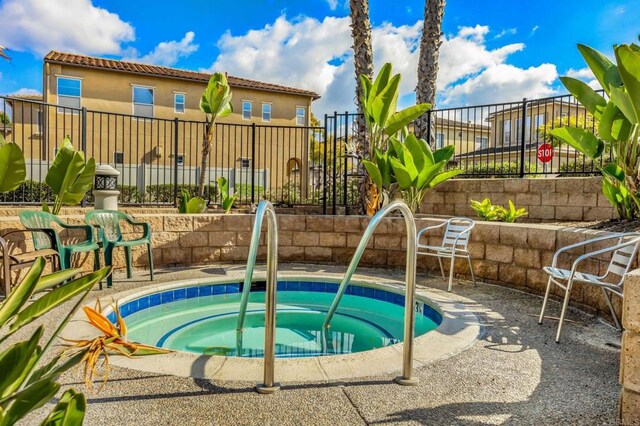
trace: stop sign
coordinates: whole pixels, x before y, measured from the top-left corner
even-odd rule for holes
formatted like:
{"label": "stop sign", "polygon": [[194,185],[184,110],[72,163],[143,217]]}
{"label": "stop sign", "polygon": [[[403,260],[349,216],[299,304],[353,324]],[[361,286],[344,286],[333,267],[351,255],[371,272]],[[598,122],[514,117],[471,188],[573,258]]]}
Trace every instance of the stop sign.
{"label": "stop sign", "polygon": [[545,144],[540,145],[537,150],[537,158],[540,162],[545,163],[546,163],[550,162],[553,158],[554,154],[554,151],[553,146],[547,143],[543,143]]}

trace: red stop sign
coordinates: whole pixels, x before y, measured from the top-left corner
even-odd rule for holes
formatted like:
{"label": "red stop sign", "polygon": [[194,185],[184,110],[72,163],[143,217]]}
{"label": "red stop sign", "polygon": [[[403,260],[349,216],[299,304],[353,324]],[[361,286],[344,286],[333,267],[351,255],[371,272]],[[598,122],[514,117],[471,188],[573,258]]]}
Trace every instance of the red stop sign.
{"label": "red stop sign", "polygon": [[537,158],[540,162],[544,163],[548,163],[549,162],[553,159],[554,155],[554,151],[553,146],[547,143],[543,143],[545,144],[540,145],[537,150]]}

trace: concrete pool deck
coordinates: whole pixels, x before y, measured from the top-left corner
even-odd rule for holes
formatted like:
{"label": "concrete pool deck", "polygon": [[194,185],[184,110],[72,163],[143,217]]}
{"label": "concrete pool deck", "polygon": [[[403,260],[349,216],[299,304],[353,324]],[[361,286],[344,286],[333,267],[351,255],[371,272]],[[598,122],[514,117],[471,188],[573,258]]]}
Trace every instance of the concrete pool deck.
{"label": "concrete pool deck", "polygon": [[[417,387],[404,387],[393,383],[394,373],[337,381],[282,381],[282,390],[274,395],[259,395],[245,382],[215,381],[139,371],[113,365],[106,386],[86,392],[88,403],[85,424],[234,424],[280,425],[285,424],[340,425],[345,424],[509,424],[616,424],[620,388],[618,384],[620,333],[592,316],[572,309],[564,327],[561,345],[554,342],[557,321],[548,320],[541,326],[536,323],[542,298],[506,288],[479,283],[477,288],[466,282],[456,283],[450,297],[475,312],[482,325],[482,331],[476,343],[456,355],[421,366],[416,363],[414,373],[421,380]],[[220,278],[244,268],[238,266],[158,270],[156,282],[150,283],[145,272],[137,273],[133,280],[125,280],[123,274],[116,274],[113,288],[94,292],[90,298],[100,297],[104,303],[115,293],[171,281],[211,277]],[[308,265],[282,264],[280,270],[319,273],[339,273],[343,268]],[[445,294],[445,283],[441,278],[418,275],[418,285],[428,287],[435,293]],[[81,373],[76,370],[62,377],[62,389],[72,387],[83,391]],[[51,325],[63,312],[59,309],[39,321]],[[381,275],[402,280],[404,271],[380,271]],[[554,301],[546,313],[556,316],[560,305]],[[364,274],[375,274],[379,271],[363,269]]]}

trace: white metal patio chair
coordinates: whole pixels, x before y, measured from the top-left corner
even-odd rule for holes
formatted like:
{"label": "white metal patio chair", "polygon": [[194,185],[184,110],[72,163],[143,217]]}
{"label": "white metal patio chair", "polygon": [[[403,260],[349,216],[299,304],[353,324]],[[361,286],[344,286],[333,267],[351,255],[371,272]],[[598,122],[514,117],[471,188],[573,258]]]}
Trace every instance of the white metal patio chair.
{"label": "white metal patio chair", "polygon": [[[474,286],[476,281],[471,262],[471,256],[468,250],[468,245],[471,229],[475,226],[475,222],[471,219],[462,217],[455,217],[444,221],[438,225],[425,227],[418,232],[417,237],[417,254],[437,257],[443,279],[445,276],[442,259],[450,259],[450,266],[448,288],[448,292],[452,291],[455,258],[467,258]],[[444,231],[442,244],[438,246],[434,246],[420,243],[421,238],[425,232],[444,227]]]}
{"label": "white metal patio chair", "polygon": [[[619,320],[611,302],[610,293],[623,297],[623,287],[624,277],[629,271],[633,262],[637,255],[640,244],[640,233],[618,233],[596,238],[564,247],[558,250],[554,255],[551,266],[542,268],[549,276],[548,282],[538,323],[542,324],[546,307],[552,284],[557,285],[565,290],[565,294],[555,341],[559,342],[562,327],[568,305],[571,290],[574,283],[578,282],[597,286],[601,288],[617,329],[622,330]],[[558,268],[557,263],[559,255],[564,252],[580,247],[613,239],[613,245],[578,256],[572,265],[570,270]],[[585,260],[600,256],[612,252],[610,261],[606,271],[603,275],[599,276],[579,271],[578,268]]]}

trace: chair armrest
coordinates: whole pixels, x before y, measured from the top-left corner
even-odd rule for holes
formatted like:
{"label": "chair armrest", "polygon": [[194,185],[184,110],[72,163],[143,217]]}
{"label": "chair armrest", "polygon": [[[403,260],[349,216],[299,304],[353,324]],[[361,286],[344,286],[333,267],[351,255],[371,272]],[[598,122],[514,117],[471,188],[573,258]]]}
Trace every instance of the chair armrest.
{"label": "chair armrest", "polygon": [[555,267],[557,263],[557,260],[560,254],[567,251],[584,246],[597,242],[605,241],[610,239],[619,238],[624,235],[619,233],[609,235],[595,238],[584,241],[567,246],[561,248],[556,251],[553,258],[551,267]]}
{"label": "chair armrest", "polygon": [[421,239],[422,234],[428,231],[435,229],[440,228],[446,225],[447,221],[443,221],[443,222],[437,225],[428,226],[423,228],[417,233],[416,240],[419,244],[420,237]]}
{"label": "chair armrest", "polygon": [[142,227],[143,229],[143,237],[141,238],[150,238],[151,234],[151,228],[149,223],[145,222],[141,222],[134,220],[131,216],[127,215],[126,214],[125,219],[130,225],[131,225],[135,227]]}
{"label": "chair armrest", "polygon": [[85,224],[80,224],[74,225],[65,223],[61,221],[60,221],[59,225],[65,229],[81,229],[85,231],[85,239],[93,244],[94,240],[93,226]]}

